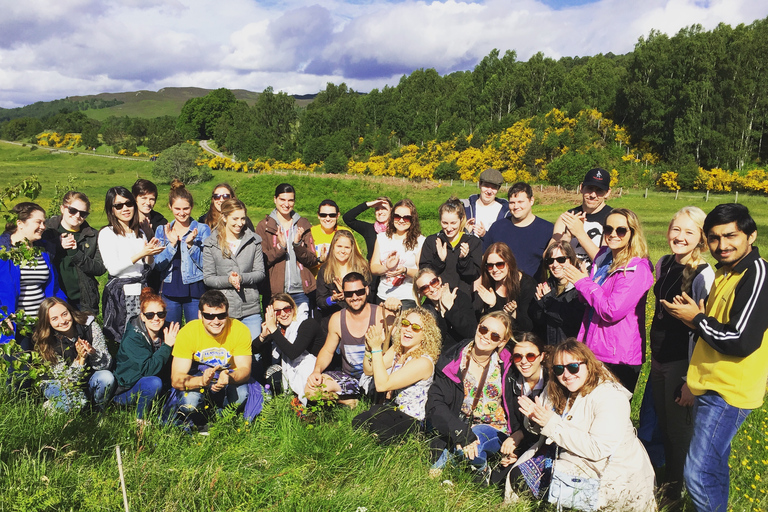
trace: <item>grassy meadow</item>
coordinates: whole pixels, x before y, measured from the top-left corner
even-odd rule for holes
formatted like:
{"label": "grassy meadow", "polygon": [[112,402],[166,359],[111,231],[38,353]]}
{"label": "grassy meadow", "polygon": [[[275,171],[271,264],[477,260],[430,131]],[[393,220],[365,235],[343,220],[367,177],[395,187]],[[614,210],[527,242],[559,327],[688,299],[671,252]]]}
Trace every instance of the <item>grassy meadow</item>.
{"label": "grassy meadow", "polygon": [[[212,426],[210,437],[192,436],[156,424],[137,430],[132,410],[111,409],[101,416],[88,413],[47,416],[40,407],[0,392],[0,511],[119,510],[123,509],[114,445],[121,446],[129,504],[132,510],[194,511],[307,510],[377,511],[394,510],[491,510],[502,504],[502,492],[477,485],[466,471],[447,470],[442,479],[429,480],[427,444],[417,437],[391,447],[380,447],[367,435],[351,431],[350,421],[355,412],[340,409],[323,413],[312,425],[301,421],[290,410],[287,397],[279,397],[267,404],[264,413],[251,425],[238,418],[225,417]],[[343,211],[384,194],[396,200],[407,196],[417,204],[424,234],[438,231],[437,207],[450,195],[465,197],[476,191],[474,183],[432,184],[369,177],[285,175],[251,175],[214,171],[214,181],[189,187],[201,204],[195,206],[196,216],[203,212],[213,185],[223,180],[233,184],[255,222],[271,211],[275,184],[288,181],[298,189],[296,210],[316,223],[316,205],[324,198],[335,199]],[[47,210],[57,185],[66,187],[71,174],[74,186],[92,199],[91,225],[99,227],[105,224],[102,202],[106,189],[117,184],[129,187],[139,177],[151,179],[152,163],[57,153],[0,143],[0,187],[36,174],[44,187],[37,201]],[[734,511],[762,511],[768,509],[768,475],[768,406],[750,414],[733,446],[731,506]],[[719,203],[733,201],[734,195],[712,195],[706,204],[703,193],[682,193],[676,202],[673,194],[650,192],[647,200],[641,191],[624,184],[623,196],[610,199],[610,204],[635,210],[643,222],[654,262],[669,250],[664,236],[670,217],[682,206],[692,204],[707,210]],[[536,189],[534,213],[550,221],[581,200],[577,194]],[[759,226],[758,246],[767,254],[768,197],[739,195],[739,201],[749,207]],[[555,507],[527,501],[506,509],[514,511],[551,510]],[[160,185],[159,211],[170,217],[166,204],[168,185]],[[637,420],[643,377],[633,402],[633,418]],[[649,296],[649,313],[654,304]]]}

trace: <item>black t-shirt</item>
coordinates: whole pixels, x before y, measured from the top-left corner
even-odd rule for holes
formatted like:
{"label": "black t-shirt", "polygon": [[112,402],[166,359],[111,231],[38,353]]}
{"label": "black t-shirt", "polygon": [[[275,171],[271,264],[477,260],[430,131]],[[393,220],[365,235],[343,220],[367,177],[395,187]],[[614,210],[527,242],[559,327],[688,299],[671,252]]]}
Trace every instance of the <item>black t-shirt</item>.
{"label": "black t-shirt", "polygon": [[[600,248],[602,241],[603,229],[606,221],[612,210],[613,209],[605,203],[600,210],[594,213],[590,213],[586,214],[586,219],[584,225],[585,231],[596,246]],[[571,237],[571,244],[580,260],[590,260],[589,256],[586,251],[575,237]],[[580,214],[583,212],[583,206],[581,205],[568,211],[571,213]]]}

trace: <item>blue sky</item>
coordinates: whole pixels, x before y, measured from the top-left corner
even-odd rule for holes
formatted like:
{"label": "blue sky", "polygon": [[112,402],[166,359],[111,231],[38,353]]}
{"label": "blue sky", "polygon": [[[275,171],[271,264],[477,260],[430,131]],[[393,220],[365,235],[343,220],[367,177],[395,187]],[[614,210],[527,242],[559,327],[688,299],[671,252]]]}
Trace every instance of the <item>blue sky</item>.
{"label": "blue sky", "polygon": [[639,38],[654,29],[670,34],[695,23],[711,29],[721,22],[736,25],[768,16],[768,3],[763,0],[455,0],[434,1],[330,0],[322,3],[300,0],[228,0],[216,3],[205,0],[0,0],[0,107],[12,107],[76,95],[182,86],[239,88],[259,91],[268,86],[293,94],[317,93],[329,82],[346,84],[359,91],[396,84],[401,76],[417,68],[435,68],[441,73],[470,69],[494,48],[516,51],[518,59],[525,60],[538,51],[552,58],[630,52]]}

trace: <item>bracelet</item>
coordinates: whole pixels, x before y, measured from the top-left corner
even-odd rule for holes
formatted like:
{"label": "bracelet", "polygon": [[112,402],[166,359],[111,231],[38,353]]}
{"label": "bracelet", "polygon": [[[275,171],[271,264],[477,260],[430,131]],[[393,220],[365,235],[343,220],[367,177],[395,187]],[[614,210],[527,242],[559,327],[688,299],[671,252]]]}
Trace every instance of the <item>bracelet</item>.
{"label": "bracelet", "polygon": [[370,352],[372,355],[377,353],[381,353],[383,350],[381,349],[377,349],[379,350],[374,350]]}

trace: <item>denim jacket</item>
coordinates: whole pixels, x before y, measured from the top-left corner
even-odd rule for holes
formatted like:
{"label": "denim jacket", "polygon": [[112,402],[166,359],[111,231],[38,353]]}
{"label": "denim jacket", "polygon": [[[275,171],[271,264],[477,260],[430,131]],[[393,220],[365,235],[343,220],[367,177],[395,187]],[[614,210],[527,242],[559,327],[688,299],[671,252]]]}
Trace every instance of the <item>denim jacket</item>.
{"label": "denim jacket", "polygon": [[[192,220],[189,227],[181,239],[182,243],[175,245],[169,244],[163,225],[157,227],[155,236],[165,247],[164,251],[154,257],[155,267],[160,271],[164,282],[171,282],[171,262],[180,246],[181,250],[181,268],[182,282],[186,285],[203,280],[203,264],[202,247],[203,241],[212,234],[208,225]],[[198,232],[190,249],[184,241],[189,233],[197,228]],[[176,221],[174,220],[168,227],[172,229]]]}

